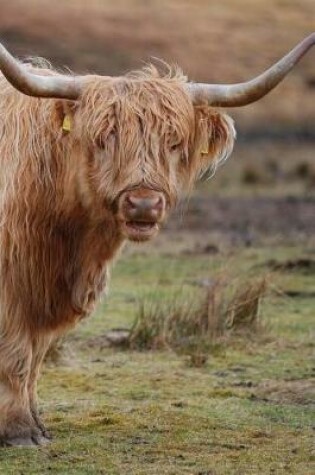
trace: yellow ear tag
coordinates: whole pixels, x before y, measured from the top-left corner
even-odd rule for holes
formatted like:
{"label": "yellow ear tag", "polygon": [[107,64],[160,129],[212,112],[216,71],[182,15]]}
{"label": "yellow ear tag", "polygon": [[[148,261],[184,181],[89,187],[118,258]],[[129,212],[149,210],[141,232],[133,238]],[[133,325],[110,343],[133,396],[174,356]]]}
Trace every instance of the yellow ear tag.
{"label": "yellow ear tag", "polygon": [[65,115],[62,126],[62,130],[66,132],[70,132],[71,130],[71,120],[69,115]]}
{"label": "yellow ear tag", "polygon": [[201,151],[201,155],[208,155],[209,153],[209,144],[207,143],[205,144],[203,144]]}

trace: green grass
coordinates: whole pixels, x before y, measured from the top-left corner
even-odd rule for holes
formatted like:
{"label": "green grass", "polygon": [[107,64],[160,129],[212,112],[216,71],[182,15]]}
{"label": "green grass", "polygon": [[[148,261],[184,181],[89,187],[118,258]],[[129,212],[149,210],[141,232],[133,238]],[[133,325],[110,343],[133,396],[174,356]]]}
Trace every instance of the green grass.
{"label": "green grass", "polygon": [[[235,338],[221,350],[210,356],[203,368],[189,368],[186,358],[170,351],[142,352],[101,348],[99,336],[114,327],[130,327],[136,314],[138,298],[165,298],[176,291],[199,292],[196,281],[213,276],[221,269],[226,267],[248,278],[266,273],[263,263],[269,259],[291,259],[303,255],[303,250],[297,247],[269,249],[265,248],[238,250],[232,257],[172,254],[165,248],[147,255],[150,248],[138,248],[128,253],[118,262],[114,271],[109,299],[100,305],[95,315],[72,333],[70,340],[75,355],[67,365],[45,366],[40,383],[40,396],[45,422],[54,435],[53,444],[37,449],[6,449],[0,451],[0,472],[6,475],[57,474],[214,475],[256,475],[278,474],[311,475],[314,471],[313,446],[315,421],[311,381],[314,376],[314,339],[311,330],[314,313],[314,298],[289,298],[271,291],[262,307],[266,331],[251,338]],[[277,272],[269,277],[271,289],[314,289],[313,275],[297,272]]]}

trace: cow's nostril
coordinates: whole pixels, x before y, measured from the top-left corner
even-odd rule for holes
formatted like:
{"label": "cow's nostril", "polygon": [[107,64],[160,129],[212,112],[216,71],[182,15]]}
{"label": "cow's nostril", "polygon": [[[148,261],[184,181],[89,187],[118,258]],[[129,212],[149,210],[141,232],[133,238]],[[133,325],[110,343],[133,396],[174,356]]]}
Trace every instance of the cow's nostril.
{"label": "cow's nostril", "polygon": [[162,196],[157,196],[154,201],[153,207],[156,208],[161,208],[163,205],[163,201]]}
{"label": "cow's nostril", "polygon": [[138,199],[137,198],[130,195],[127,195],[125,199],[128,205],[133,208],[136,208],[137,206]]}

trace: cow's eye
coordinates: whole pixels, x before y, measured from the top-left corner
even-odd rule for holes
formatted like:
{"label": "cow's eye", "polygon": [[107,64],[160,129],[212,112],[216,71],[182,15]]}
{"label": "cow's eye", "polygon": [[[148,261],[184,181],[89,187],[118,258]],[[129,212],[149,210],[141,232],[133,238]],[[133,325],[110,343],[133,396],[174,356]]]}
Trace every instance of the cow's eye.
{"label": "cow's eye", "polygon": [[180,150],[181,146],[182,146],[182,142],[181,141],[178,141],[171,143],[169,146],[170,151],[173,152]]}
{"label": "cow's eye", "polygon": [[116,136],[116,128],[113,127],[108,133],[107,136],[109,138],[115,138]]}

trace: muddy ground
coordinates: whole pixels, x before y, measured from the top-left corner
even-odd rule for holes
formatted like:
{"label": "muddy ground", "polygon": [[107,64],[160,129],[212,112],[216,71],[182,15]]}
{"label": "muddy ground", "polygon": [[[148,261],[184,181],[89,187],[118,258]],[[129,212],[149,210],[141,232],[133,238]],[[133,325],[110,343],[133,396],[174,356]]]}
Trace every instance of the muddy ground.
{"label": "muddy ground", "polygon": [[179,206],[169,221],[166,228],[170,231],[178,230],[199,233],[205,232],[222,234],[225,239],[231,242],[249,245],[261,243],[265,239],[269,238],[286,241],[304,241],[312,238],[315,233],[315,197],[293,197],[288,196],[280,197],[234,197],[208,196],[204,197],[196,195],[192,197],[185,203]]}

